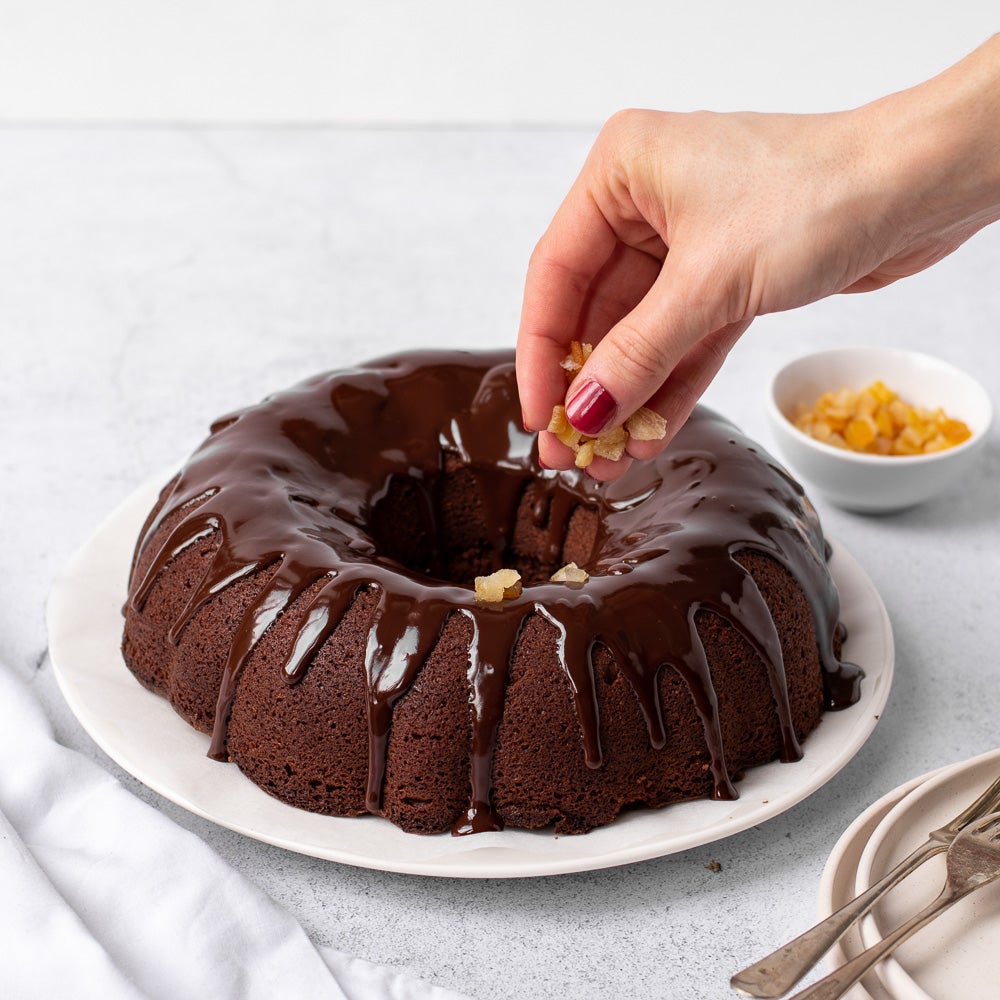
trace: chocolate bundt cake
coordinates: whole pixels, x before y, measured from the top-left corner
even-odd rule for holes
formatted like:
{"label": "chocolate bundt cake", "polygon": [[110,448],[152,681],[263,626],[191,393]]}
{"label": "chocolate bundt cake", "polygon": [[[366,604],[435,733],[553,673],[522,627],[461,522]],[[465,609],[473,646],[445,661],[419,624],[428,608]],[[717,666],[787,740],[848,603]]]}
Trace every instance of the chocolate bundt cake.
{"label": "chocolate bundt cake", "polygon": [[[217,422],[207,439],[163,490],[138,539],[125,608],[124,659],[141,683],[167,697],[181,717],[211,735],[210,756],[233,761],[258,786],[291,805],[336,816],[376,812],[408,831],[466,833],[512,826],[581,833],[635,806],[656,807],[697,797],[735,798],[734,782],[745,769],[777,758],[792,762],[824,711],[854,701],[861,672],[839,661],[839,605],[817,516],[798,485],[769,456],[720,416],[699,407],[658,460],[636,464],[617,483],[601,484],[580,472],[549,472],[536,465],[533,436],[522,430],[511,353],[406,353],[318,377]],[[524,589],[499,603],[477,602],[472,580],[503,567],[518,570]],[[551,582],[553,572],[573,561],[590,574],[584,583]]]}

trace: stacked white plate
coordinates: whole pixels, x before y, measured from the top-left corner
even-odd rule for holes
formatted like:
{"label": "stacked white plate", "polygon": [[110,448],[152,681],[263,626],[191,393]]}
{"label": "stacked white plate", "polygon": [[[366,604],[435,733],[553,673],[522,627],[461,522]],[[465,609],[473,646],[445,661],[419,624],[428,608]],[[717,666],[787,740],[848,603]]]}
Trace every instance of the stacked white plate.
{"label": "stacked white plate", "polygon": [[[826,916],[877,881],[899,861],[927,839],[928,834],[956,816],[1000,774],[1000,749],[917,778],[890,792],[864,812],[843,834],[828,861],[819,890],[820,917]],[[852,1000],[949,1000],[998,996],[996,951],[1000,945],[1000,882],[986,887],[954,906],[902,945],[847,995]],[[876,942],[936,897],[945,881],[945,859],[943,853],[931,859],[884,897],[861,923],[836,945],[826,959],[830,968],[841,964]]]}

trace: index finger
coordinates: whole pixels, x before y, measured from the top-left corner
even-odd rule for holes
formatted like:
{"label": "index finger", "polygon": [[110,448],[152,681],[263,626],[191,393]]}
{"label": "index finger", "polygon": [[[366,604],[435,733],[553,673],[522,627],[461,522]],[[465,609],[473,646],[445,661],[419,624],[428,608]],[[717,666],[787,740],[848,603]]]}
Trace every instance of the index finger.
{"label": "index finger", "polygon": [[578,181],[569,193],[533,252],[528,268],[517,343],[516,372],[521,403],[526,429],[539,431],[548,426],[553,406],[565,399],[566,381],[560,364],[578,330],[588,293],[594,280],[614,251],[618,237],[582,183]]}

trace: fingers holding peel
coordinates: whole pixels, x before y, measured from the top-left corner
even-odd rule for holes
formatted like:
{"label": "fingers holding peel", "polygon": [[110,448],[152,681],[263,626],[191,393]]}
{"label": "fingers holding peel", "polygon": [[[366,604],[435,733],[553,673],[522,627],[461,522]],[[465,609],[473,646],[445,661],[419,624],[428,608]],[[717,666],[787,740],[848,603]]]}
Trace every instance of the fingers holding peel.
{"label": "fingers holding peel", "polygon": [[[542,468],[553,470],[568,470],[577,467],[578,453],[563,443],[554,433],[543,431],[538,434],[538,459]],[[590,457],[582,470],[592,478],[603,481],[612,481],[624,474],[632,463],[632,457],[625,452],[618,460],[595,455]]]}
{"label": "fingers holding peel", "polygon": [[[632,459],[648,459],[659,453],[680,428],[750,322],[749,318],[719,324],[717,318],[731,313],[727,298],[710,309],[708,294],[699,295],[693,290],[705,287],[667,258],[646,295],[597,342],[574,354],[578,364],[583,361],[566,394],[564,416],[546,415],[552,420],[540,434],[539,457],[548,468],[567,469],[579,464],[593,477],[608,480],[618,478]],[[566,354],[553,353],[549,362],[558,379],[565,377]]]}

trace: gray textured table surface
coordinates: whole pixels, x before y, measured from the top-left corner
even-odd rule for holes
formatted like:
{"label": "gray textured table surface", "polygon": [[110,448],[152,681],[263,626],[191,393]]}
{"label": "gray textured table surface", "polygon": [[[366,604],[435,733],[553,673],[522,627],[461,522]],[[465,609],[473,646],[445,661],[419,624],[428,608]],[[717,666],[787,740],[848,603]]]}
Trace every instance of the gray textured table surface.
{"label": "gray textured table surface", "polygon": [[[895,627],[897,675],[884,718],[854,761],[811,798],[755,829],[671,857],[592,873],[513,881],[428,879],[346,867],[286,852],[220,829],[159,798],[102,756],[61,701],[46,651],[45,602],[53,577],[106,514],[151,473],[191,450],[214,417],[307,375],[400,347],[512,345],[527,255],[577,170],[593,135],[575,131],[205,130],[26,130],[0,130],[0,495],[5,573],[0,574],[0,661],[32,680],[65,743],[103,762],[127,787],[197,834],[295,914],[313,938],[380,963],[395,964],[476,998],[590,996],[725,998],[729,974],[812,921],[823,864],[841,832],[868,804],[905,779],[996,746],[1000,591],[997,428],[978,473],[926,507],[876,519],[850,515],[816,501],[828,529],[860,560],[880,590]],[[761,319],[738,347],[707,400],[770,446],[761,393],[771,373],[786,359],[810,348],[869,342],[918,347],[973,370],[1000,399],[1000,228],[993,227],[933,270],[876,294],[833,299],[791,314]]]}

